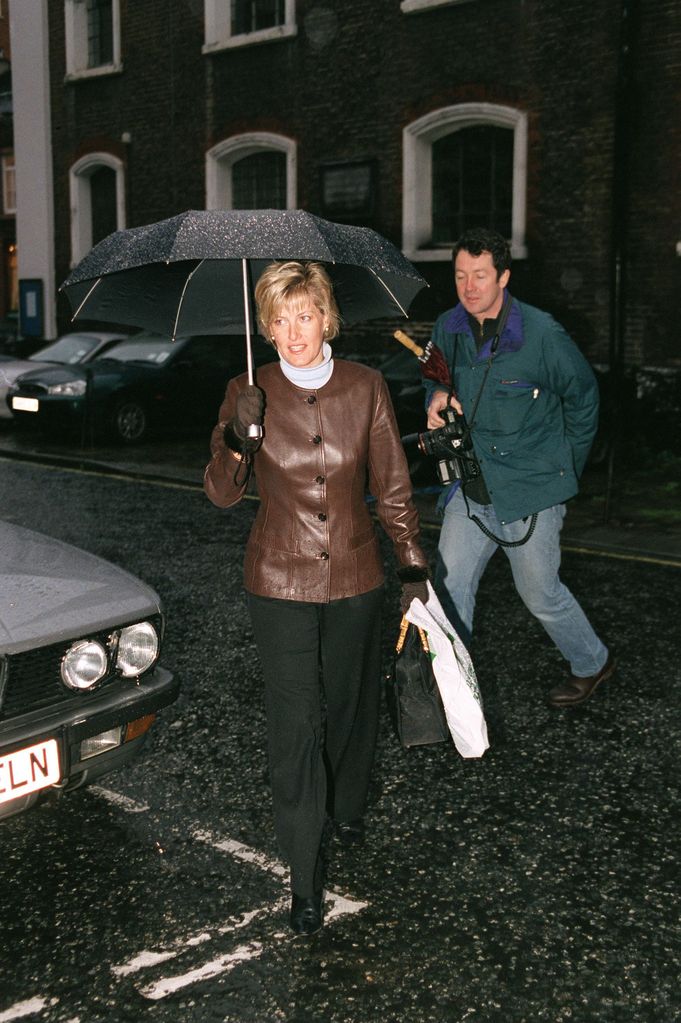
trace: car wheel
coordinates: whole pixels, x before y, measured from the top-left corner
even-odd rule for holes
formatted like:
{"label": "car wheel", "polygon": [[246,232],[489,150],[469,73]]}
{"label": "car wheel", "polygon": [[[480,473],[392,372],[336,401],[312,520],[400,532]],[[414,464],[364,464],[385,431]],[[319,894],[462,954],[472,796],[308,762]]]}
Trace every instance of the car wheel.
{"label": "car wheel", "polygon": [[112,420],[113,431],[117,440],[128,444],[140,441],[148,433],[148,417],[144,407],[136,398],[126,398],[119,401],[115,407]]}

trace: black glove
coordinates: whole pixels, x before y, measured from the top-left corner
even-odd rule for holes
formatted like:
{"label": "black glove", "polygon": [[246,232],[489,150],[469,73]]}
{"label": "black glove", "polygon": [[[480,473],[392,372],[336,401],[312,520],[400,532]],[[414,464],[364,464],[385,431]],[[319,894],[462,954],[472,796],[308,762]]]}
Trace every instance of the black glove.
{"label": "black glove", "polygon": [[402,584],[402,591],[400,601],[400,608],[404,614],[409,608],[413,599],[418,598],[425,606],[429,596],[426,582],[406,582]]}
{"label": "black glove", "polygon": [[248,427],[254,424],[261,425],[264,411],[264,395],[261,389],[254,385],[247,385],[237,398],[235,415],[232,425],[235,434],[242,441],[248,437]]}
{"label": "black glove", "polygon": [[400,606],[403,613],[407,611],[415,596],[425,604],[429,597],[427,585],[429,574],[427,567],[415,565],[399,567],[397,574],[403,587],[400,600]]}

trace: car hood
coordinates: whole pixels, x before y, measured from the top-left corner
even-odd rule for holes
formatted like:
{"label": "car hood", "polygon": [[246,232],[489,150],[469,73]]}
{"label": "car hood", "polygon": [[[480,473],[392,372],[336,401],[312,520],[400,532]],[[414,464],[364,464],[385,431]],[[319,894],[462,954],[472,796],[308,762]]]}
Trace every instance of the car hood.
{"label": "car hood", "polygon": [[5,362],[0,362],[0,389],[6,389],[12,385],[18,377],[30,371],[42,371],[51,369],[53,364],[46,362],[43,363],[32,360],[12,360]]}
{"label": "car hood", "polygon": [[16,385],[19,389],[26,383],[41,385],[47,387],[89,377],[94,386],[104,388],[112,381],[143,378],[159,373],[161,366],[151,363],[123,362],[119,360],[108,360],[105,355],[90,363],[84,368],[80,366],[50,365],[42,369],[33,369],[29,372],[22,373]]}
{"label": "car hood", "polygon": [[34,531],[0,520],[0,653],[13,653],[65,639],[81,637],[98,630],[137,620],[159,612],[161,608],[158,595],[139,579],[122,569],[94,555]]}

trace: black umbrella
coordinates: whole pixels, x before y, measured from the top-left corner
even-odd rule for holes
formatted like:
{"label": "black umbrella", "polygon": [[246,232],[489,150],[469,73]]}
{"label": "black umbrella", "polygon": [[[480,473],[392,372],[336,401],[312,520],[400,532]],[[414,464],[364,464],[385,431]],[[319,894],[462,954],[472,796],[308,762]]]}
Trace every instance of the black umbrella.
{"label": "black umbrella", "polygon": [[73,317],[131,324],[176,337],[192,334],[246,333],[249,382],[254,382],[251,348],[252,289],[266,265],[275,259],[322,261],[330,275],[342,319],[348,324],[378,317],[406,316],[410,302],[427,283],[394,245],[371,229],[333,223],[300,210],[190,211],[150,225],[118,231],[99,242],[75,268],[61,287],[73,308]]}

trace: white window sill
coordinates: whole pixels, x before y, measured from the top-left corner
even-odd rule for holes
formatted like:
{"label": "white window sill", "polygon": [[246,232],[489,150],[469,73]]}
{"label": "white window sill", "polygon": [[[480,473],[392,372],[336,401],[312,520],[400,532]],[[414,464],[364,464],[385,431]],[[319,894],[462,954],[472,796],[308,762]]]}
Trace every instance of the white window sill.
{"label": "white window sill", "polygon": [[[451,261],[453,244],[452,246],[432,249],[403,250],[405,257],[414,263],[423,262],[440,262]],[[511,244],[511,255],[514,260],[527,259],[527,247],[524,245],[517,245]]]}
{"label": "white window sill", "polygon": [[419,12],[437,7],[456,5],[463,3],[470,2],[470,0],[402,0],[400,6],[402,13],[406,14]]}
{"label": "white window sill", "polygon": [[404,254],[406,258],[413,262],[430,262],[451,261],[451,247],[447,248],[409,250],[404,250]]}
{"label": "white window sill", "polygon": [[123,69],[122,63],[117,64],[110,64],[69,72],[65,76],[65,82],[72,82],[97,77],[105,76],[122,73]]}
{"label": "white window sill", "polygon": [[282,39],[292,37],[297,34],[297,25],[285,25],[230,37],[206,43],[202,48],[202,54],[208,55],[222,50],[278,41]]}

